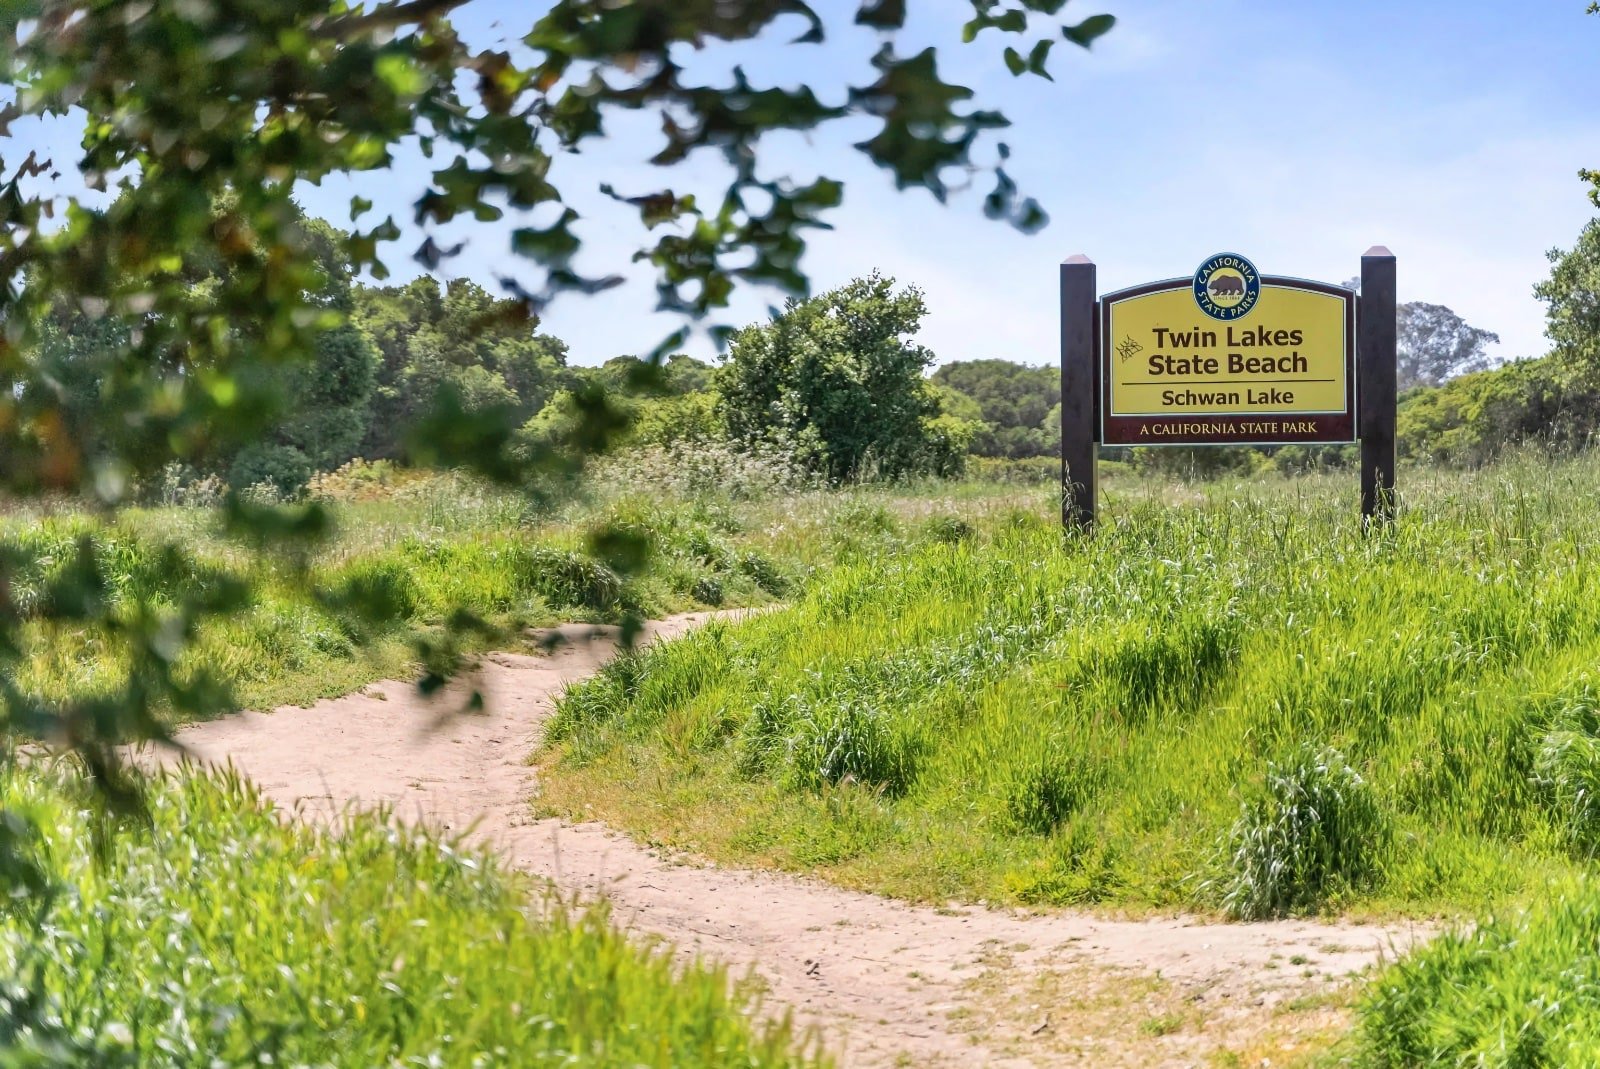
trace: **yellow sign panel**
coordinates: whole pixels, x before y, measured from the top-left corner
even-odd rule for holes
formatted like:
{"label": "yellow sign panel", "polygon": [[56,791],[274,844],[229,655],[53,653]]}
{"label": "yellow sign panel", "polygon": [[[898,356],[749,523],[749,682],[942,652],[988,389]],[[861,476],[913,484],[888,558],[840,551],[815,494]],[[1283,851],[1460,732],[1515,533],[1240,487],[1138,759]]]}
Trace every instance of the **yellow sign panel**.
{"label": "yellow sign panel", "polygon": [[1105,296],[1101,303],[1103,441],[1108,444],[1195,444],[1353,440],[1354,397],[1354,294],[1337,286],[1257,276],[1248,261],[1223,256],[1207,275],[1144,286]]}

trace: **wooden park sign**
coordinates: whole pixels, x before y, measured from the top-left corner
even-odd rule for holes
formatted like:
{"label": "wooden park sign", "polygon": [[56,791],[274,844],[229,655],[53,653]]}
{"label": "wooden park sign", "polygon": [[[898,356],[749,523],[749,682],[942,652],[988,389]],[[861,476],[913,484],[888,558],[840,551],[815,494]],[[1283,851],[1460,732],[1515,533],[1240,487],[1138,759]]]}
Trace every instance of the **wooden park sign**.
{"label": "wooden park sign", "polygon": [[1192,277],[1142,285],[1103,296],[1099,303],[1102,445],[1338,443],[1355,441],[1355,294],[1341,287],[1280,277],[1262,277],[1250,261],[1231,253],[1211,257]]}
{"label": "wooden park sign", "polygon": [[1062,522],[1075,527],[1092,526],[1096,508],[1095,462],[1098,445],[1165,446],[1361,443],[1363,515],[1371,520],[1392,518],[1396,382],[1395,258],[1380,246],[1362,257],[1361,294],[1337,285],[1263,274],[1245,257],[1228,252],[1209,257],[1192,276],[1148,283],[1096,297],[1095,265],[1083,256],[1073,257],[1061,266],[1062,332]]}

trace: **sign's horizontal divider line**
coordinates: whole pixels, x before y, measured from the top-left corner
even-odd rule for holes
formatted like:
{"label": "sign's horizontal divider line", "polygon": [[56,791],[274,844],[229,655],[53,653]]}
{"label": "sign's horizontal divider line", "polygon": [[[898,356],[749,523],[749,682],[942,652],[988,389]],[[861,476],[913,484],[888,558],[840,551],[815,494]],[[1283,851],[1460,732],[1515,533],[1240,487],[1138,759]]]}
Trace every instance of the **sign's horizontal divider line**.
{"label": "sign's horizontal divider line", "polygon": [[1127,386],[1209,385],[1247,384],[1252,385],[1269,385],[1319,383],[1326,383],[1338,381],[1332,378],[1310,378],[1306,379],[1289,379],[1267,380],[1256,379],[1244,380],[1178,379],[1163,380],[1158,382],[1124,381],[1118,385]]}

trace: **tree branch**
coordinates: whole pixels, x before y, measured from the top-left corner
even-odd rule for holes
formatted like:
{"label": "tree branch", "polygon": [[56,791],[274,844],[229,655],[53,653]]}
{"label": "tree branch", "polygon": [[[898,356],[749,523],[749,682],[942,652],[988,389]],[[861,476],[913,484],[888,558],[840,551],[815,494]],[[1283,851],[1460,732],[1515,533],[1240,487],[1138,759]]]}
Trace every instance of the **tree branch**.
{"label": "tree branch", "polygon": [[325,23],[320,28],[330,36],[341,40],[380,29],[423,23],[463,6],[468,0],[407,0],[403,2],[379,7],[369,12],[343,16]]}

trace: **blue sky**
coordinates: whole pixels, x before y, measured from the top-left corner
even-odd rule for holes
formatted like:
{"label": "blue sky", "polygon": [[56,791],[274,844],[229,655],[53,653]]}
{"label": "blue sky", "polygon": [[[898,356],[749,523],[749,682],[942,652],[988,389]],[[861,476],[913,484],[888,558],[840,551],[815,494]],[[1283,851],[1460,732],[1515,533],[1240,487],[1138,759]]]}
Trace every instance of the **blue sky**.
{"label": "blue sky", "polygon": [[[789,134],[772,139],[767,174],[831,175],[847,182],[846,205],[832,216],[835,231],[814,233],[807,267],[818,290],[876,268],[925,290],[930,310],[921,338],[942,361],[996,357],[1041,364],[1056,360],[1056,263],[1079,251],[1098,262],[1102,289],[1189,273],[1206,255],[1225,250],[1246,254],[1264,271],[1340,282],[1356,273],[1361,252],[1386,243],[1399,257],[1400,299],[1443,303],[1503,338],[1497,356],[1537,355],[1544,350],[1542,306],[1531,295],[1551,246],[1567,246],[1595,212],[1574,172],[1600,164],[1600,16],[1585,16],[1586,0],[1342,0],[1071,0],[1069,13],[1114,12],[1120,23],[1089,52],[1060,45],[1053,56],[1054,82],[1010,76],[999,61],[1000,35],[958,44],[967,0],[921,0],[902,46],[941,45],[942,71],[1011,116],[1012,175],[1051,213],[1051,226],[1029,237],[982,218],[977,193],[940,205],[923,191],[895,192],[889,178],[850,149],[872,126],[855,120],[807,138]],[[653,124],[623,116],[604,147],[560,159],[552,177],[583,215],[584,269],[632,274],[637,281],[600,297],[559,301],[544,321],[583,364],[649,348],[679,321],[653,313],[654,291],[628,260],[642,236],[631,218],[593,193],[602,181],[636,193],[660,187],[713,192],[722,173],[711,157],[667,174],[643,164],[657,145]],[[820,0],[836,31],[823,46],[788,46],[798,22],[758,42],[696,60],[708,73],[741,62],[757,84],[810,84],[826,99],[837,99],[847,77],[860,80],[876,41],[847,24],[854,0]],[[310,210],[343,221],[352,192],[401,217],[422,183],[421,160],[407,154],[391,174],[304,190]],[[528,4],[474,0],[463,16],[471,35],[487,44],[530,24]],[[504,234],[481,227],[447,271],[485,281],[516,264],[504,252]],[[74,139],[65,131],[20,126],[13,140],[54,146],[59,162]],[[751,290],[724,319],[740,324],[762,316],[777,295]],[[398,278],[416,273],[404,249],[390,257]],[[711,355],[703,338],[691,350]]]}

